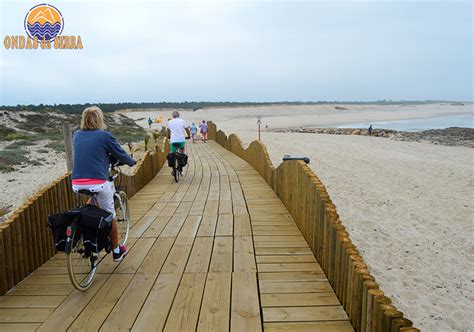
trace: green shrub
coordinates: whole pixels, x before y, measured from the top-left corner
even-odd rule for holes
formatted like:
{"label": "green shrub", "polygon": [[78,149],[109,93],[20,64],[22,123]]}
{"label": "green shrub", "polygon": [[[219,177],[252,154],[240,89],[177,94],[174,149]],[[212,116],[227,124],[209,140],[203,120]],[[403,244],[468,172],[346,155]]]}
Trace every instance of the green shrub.
{"label": "green shrub", "polygon": [[49,143],[44,147],[52,149],[57,152],[60,153],[65,151],[64,143],[61,141],[53,141]]}
{"label": "green shrub", "polygon": [[19,165],[23,163],[29,163],[30,161],[28,157],[26,156],[27,152],[21,148],[14,150],[0,150],[0,172],[8,172],[16,170],[14,166]]}
{"label": "green shrub", "polygon": [[17,132],[13,129],[5,126],[6,125],[0,124],[0,141],[2,141],[6,140],[7,136],[11,134],[15,134]]}
{"label": "green shrub", "polygon": [[35,144],[31,142],[26,140],[19,140],[13,143],[12,143],[5,147],[5,149],[9,150],[13,150],[27,146],[31,146]]}

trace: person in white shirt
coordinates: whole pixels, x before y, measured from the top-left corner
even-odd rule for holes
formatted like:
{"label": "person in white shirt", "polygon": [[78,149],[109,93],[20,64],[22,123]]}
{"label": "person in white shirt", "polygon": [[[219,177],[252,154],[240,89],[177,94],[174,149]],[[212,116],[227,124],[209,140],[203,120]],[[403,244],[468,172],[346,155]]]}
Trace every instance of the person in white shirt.
{"label": "person in white shirt", "polygon": [[185,139],[190,139],[190,132],[189,128],[184,120],[180,118],[180,115],[178,111],[173,111],[172,115],[173,119],[168,122],[167,136],[170,141],[170,152],[175,153],[179,149],[181,153],[184,153],[185,143]]}

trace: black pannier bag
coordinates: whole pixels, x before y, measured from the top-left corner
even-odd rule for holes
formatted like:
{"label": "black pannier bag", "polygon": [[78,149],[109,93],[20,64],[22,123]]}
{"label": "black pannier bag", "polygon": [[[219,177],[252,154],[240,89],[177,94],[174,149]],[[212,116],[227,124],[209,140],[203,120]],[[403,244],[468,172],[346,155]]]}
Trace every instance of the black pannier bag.
{"label": "black pannier bag", "polygon": [[80,229],[82,234],[86,251],[93,252],[99,252],[106,248],[108,253],[111,249],[110,237],[109,237],[113,218],[113,214],[102,209],[94,205],[88,204],[66,212],[65,215],[74,217],[78,215],[79,219]]}
{"label": "black pannier bag", "polygon": [[113,216],[111,213],[101,209],[94,205],[88,204],[68,211],[64,213],[51,215],[48,218],[48,223],[52,231],[56,250],[64,252],[67,238],[66,232],[67,228],[72,222],[77,217],[80,232],[75,235],[76,240],[83,234],[84,243],[86,250],[90,252],[99,252],[104,249],[110,252],[111,246],[109,237]]}
{"label": "black pannier bag", "polygon": [[169,168],[170,167],[174,167],[175,163],[175,153],[168,153],[167,158]]}
{"label": "black pannier bag", "polygon": [[185,167],[187,164],[188,156],[185,154],[179,154],[178,159],[178,163],[181,167]]}
{"label": "black pannier bag", "polygon": [[67,238],[66,231],[72,220],[70,216],[66,216],[63,212],[59,214],[56,214],[48,216],[48,224],[52,231],[55,247],[57,251],[64,251],[66,243]]}

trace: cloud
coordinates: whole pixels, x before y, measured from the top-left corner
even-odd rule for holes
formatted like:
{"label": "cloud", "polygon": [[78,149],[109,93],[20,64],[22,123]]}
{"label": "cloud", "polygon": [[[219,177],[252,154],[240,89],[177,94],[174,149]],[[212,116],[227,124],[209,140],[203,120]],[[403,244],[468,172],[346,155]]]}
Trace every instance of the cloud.
{"label": "cloud", "polygon": [[[64,35],[81,35],[85,48],[79,51],[55,50],[46,51],[0,50],[1,79],[0,104],[48,103],[103,101],[258,100],[334,100],[415,99],[472,99],[472,5],[466,2],[453,4],[388,2],[247,2],[181,2],[66,1],[55,4],[64,16]],[[1,21],[2,34],[25,34],[22,26],[27,10],[37,3],[2,2]]]}

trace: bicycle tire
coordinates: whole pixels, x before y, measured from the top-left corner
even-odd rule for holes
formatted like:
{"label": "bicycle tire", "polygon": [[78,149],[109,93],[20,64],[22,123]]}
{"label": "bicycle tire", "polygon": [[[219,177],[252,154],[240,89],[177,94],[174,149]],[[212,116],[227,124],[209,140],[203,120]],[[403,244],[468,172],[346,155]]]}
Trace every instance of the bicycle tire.
{"label": "bicycle tire", "polygon": [[179,181],[179,179],[180,175],[178,170],[176,169],[174,169],[174,179],[177,184]]}
{"label": "bicycle tire", "polygon": [[[67,259],[67,268],[70,281],[75,288],[80,291],[85,291],[91,286],[94,279],[95,279],[98,259],[97,254],[91,254],[88,258],[84,252],[84,244],[82,235],[80,235],[77,240],[73,242],[70,252],[66,253]],[[79,224],[72,225],[72,239],[76,239],[76,234],[79,229]]]}
{"label": "bicycle tire", "polygon": [[176,183],[180,182],[179,181],[179,176],[180,176],[178,168],[178,153],[175,153],[173,172],[173,176],[175,180]]}
{"label": "bicycle tire", "polygon": [[123,191],[119,191],[116,196],[119,201],[118,208],[116,212],[116,218],[117,226],[119,241],[119,245],[125,245],[128,239],[130,226],[130,212],[128,204],[128,199],[126,193]]}

